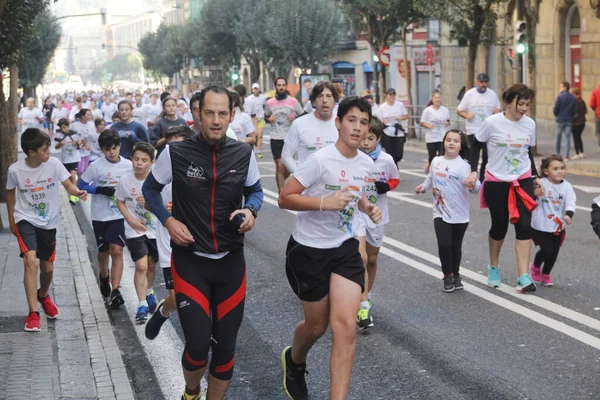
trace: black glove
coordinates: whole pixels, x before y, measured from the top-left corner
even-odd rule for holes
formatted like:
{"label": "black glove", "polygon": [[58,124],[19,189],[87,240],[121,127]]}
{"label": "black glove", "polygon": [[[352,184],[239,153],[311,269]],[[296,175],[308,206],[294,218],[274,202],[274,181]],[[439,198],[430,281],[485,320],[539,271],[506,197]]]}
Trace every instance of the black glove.
{"label": "black glove", "polygon": [[108,187],[101,186],[96,188],[96,194],[101,194],[110,197],[114,195],[115,193],[115,189],[116,188],[107,186]]}
{"label": "black glove", "polygon": [[390,188],[389,184],[385,182],[377,181],[375,184],[377,191],[378,194],[383,194],[389,191],[390,189]]}

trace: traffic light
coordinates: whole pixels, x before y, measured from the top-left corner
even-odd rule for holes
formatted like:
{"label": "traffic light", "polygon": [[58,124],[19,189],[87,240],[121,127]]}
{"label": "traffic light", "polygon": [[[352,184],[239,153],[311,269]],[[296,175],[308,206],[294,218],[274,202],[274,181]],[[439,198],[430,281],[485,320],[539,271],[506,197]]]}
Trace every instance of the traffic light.
{"label": "traffic light", "polygon": [[237,66],[233,66],[232,69],[231,73],[231,77],[232,85],[234,86],[238,84],[239,84],[240,77],[239,72],[239,67]]}
{"label": "traffic light", "polygon": [[106,49],[106,48],[105,44],[102,44],[102,51],[105,51]]}
{"label": "traffic light", "polygon": [[101,17],[101,21],[102,25],[106,25],[106,8],[101,8],[100,11]]}
{"label": "traffic light", "polygon": [[528,50],[527,45],[527,25],[525,21],[517,20],[514,26],[514,30],[513,45],[514,49],[517,54],[524,54]]}

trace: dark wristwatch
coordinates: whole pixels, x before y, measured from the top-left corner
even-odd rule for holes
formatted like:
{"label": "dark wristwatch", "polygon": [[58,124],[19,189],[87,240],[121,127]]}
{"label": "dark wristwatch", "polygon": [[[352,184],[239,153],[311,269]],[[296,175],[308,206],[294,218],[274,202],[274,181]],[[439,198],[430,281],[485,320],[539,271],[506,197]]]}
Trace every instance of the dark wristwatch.
{"label": "dark wristwatch", "polygon": [[255,219],[257,218],[257,211],[254,207],[250,206],[245,206],[244,208],[249,210]]}

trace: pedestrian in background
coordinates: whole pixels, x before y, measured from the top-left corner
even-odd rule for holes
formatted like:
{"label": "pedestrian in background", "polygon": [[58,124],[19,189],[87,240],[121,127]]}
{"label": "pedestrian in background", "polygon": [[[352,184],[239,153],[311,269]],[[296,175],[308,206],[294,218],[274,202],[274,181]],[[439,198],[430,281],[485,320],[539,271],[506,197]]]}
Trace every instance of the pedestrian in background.
{"label": "pedestrian in background", "polygon": [[589,103],[590,107],[595,111],[595,133],[599,146],[600,144],[600,88],[600,84],[598,84],[598,87],[592,92]]}
{"label": "pedestrian in background", "polygon": [[442,143],[446,129],[450,124],[450,117],[448,109],[441,105],[441,94],[437,91],[435,91],[432,96],[430,103],[427,108],[423,111],[420,121],[420,125],[424,128],[426,143],[428,154],[428,160],[425,169],[425,173],[429,174],[430,164],[434,158],[443,154],[443,143]]}
{"label": "pedestrian in background", "polygon": [[555,130],[556,134],[555,153],[560,154],[561,152],[561,144],[563,133],[566,139],[564,161],[569,161],[571,141],[572,120],[574,115],[576,99],[569,91],[570,87],[570,83],[565,81],[560,84],[560,93],[557,98],[553,110],[555,117]]}
{"label": "pedestrian in background", "polygon": [[576,100],[573,118],[572,123],[572,129],[574,144],[576,155],[571,159],[581,159],[585,158],[583,144],[582,139],[582,135],[585,128],[586,120],[586,115],[588,111],[585,101],[581,98],[581,90],[575,87],[571,89],[571,93],[575,96]]}

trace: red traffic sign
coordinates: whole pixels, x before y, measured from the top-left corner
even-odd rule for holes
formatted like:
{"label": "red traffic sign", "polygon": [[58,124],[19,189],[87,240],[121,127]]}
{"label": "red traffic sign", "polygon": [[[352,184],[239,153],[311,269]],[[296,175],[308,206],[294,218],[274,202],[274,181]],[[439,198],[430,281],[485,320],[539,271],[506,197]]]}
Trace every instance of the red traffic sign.
{"label": "red traffic sign", "polygon": [[378,54],[379,62],[382,66],[387,67],[390,65],[390,49],[389,47],[385,47],[380,50]]}
{"label": "red traffic sign", "polygon": [[427,65],[431,66],[432,65],[434,64],[434,52],[433,47],[431,44],[427,44],[426,47],[426,59]]}

